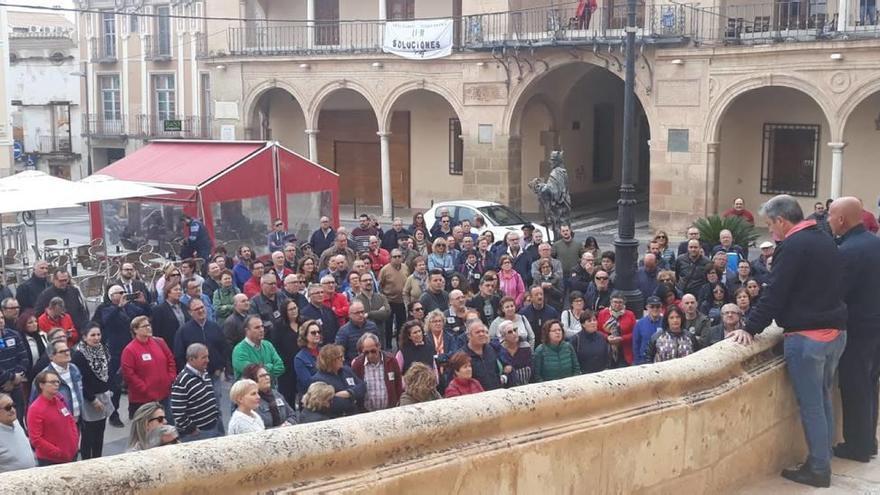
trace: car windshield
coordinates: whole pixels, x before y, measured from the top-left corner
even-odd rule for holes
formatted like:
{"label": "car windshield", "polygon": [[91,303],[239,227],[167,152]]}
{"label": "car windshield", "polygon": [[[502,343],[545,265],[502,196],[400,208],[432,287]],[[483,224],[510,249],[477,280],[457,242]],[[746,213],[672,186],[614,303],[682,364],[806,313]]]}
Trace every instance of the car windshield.
{"label": "car windshield", "polygon": [[478,208],[481,214],[482,214],[494,224],[499,226],[518,225],[522,225],[528,222],[508,207],[503,205],[491,205]]}

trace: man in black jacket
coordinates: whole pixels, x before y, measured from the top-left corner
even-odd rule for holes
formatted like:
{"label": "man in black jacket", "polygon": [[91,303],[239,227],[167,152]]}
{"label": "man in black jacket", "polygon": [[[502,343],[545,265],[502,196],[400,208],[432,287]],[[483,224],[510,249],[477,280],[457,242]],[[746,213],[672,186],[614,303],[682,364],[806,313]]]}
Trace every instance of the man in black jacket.
{"label": "man in black jacket", "polygon": [[34,268],[32,276],[26,281],[18,286],[16,292],[16,298],[19,303],[21,312],[34,307],[38,297],[45,289],[49,287],[49,280],[48,276],[49,270],[49,265],[45,260],[40,260],[34,264]]}
{"label": "man in black jacket", "polygon": [[489,342],[489,333],[487,327],[479,319],[467,325],[467,343],[463,349],[471,358],[473,378],[480,382],[484,390],[488,391],[500,388],[506,383],[507,377],[500,374],[499,370],[497,353]]}
{"label": "man in black jacket", "polygon": [[774,320],[785,330],[784,356],[799,408],[809,453],[807,460],[798,469],[784,469],[781,476],[796,482],[818,487],[830,487],[832,442],[835,436],[831,390],[834,375],[846,342],[847,310],[842,298],[843,259],[831,237],[817,228],[815,221],[805,220],[801,208],[795,199],[787,195],[779,195],[768,201],[760,210],[771,232],[783,241],[774,253],[772,270],[762,297],[749,316],[744,330],[734,332],[733,338],[740,343],[750,343],[751,336],[763,331]]}
{"label": "man in black jacket", "polygon": [[865,229],[861,219],[861,207],[857,198],[847,197],[833,201],[826,221],[837,238],[843,261],[843,297],[847,307],[847,343],[839,365],[839,382],[842,405],[844,442],[834,447],[834,454],[839,457],[867,463],[877,452],[878,397],[880,374],[880,239]]}
{"label": "man in black jacket", "polygon": [[71,278],[70,274],[63,269],[59,269],[52,277],[52,285],[47,288],[40,294],[35,303],[34,308],[36,316],[42,314],[45,310],[52,298],[59,297],[64,300],[66,311],[72,318],[75,328],[80,329],[84,329],[89,320],[89,313],[78,289],[70,286]]}

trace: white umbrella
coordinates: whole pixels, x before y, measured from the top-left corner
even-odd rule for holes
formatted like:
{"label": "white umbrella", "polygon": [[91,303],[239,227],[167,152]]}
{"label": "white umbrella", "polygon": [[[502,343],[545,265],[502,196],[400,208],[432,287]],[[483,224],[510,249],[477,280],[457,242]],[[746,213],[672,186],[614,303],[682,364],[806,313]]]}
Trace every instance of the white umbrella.
{"label": "white umbrella", "polygon": [[171,194],[173,192],[149,186],[136,182],[118,179],[107,175],[100,174],[96,174],[85,178],[75,183],[84,187],[80,194],[88,199],[82,201],[85,202],[93,202],[117,199],[144,197]]}

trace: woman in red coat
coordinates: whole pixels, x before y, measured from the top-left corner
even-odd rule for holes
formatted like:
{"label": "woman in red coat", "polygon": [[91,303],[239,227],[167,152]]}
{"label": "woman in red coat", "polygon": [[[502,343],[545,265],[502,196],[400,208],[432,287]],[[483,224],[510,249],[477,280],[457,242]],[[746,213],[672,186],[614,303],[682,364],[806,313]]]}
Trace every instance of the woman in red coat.
{"label": "woman in red coat", "polygon": [[626,309],[624,295],[618,291],[613,291],[610,297],[610,307],[602,309],[597,315],[598,330],[604,335],[611,349],[614,366],[619,367],[631,365],[633,361],[633,351],[632,347],[633,333],[636,322],[636,318],[632,311]]}
{"label": "woman in red coat", "polygon": [[483,392],[484,390],[479,381],[472,377],[472,368],[470,356],[464,352],[457,352],[449,359],[448,366],[453,374],[453,378],[447,387],[444,395],[446,398]]}
{"label": "woman in red coat", "polygon": [[171,418],[170,405],[170,390],[177,374],[175,361],[172,353],[163,339],[153,337],[150,320],[143,315],[132,319],[131,326],[134,338],[124,349],[121,356],[121,365],[123,378],[128,388],[129,402],[129,420],[133,417],[138,408],[145,403],[156,401],[161,403],[165,409],[169,419]]}
{"label": "woman in red coat", "polygon": [[44,370],[37,375],[33,384],[41,392],[27,410],[27,419],[30,441],[35,451],[35,456],[39,466],[44,466],[72,462],[76,458],[79,447],[79,435],[75,418],[59,391],[61,380],[60,376],[53,370]]}

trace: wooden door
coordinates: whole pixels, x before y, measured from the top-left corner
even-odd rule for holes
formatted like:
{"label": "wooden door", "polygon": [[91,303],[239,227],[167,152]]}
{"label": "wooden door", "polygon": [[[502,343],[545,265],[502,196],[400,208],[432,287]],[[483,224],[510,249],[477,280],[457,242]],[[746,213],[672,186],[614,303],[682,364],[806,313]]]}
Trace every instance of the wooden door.
{"label": "wooden door", "polygon": [[340,202],[344,204],[351,204],[355,202],[360,205],[382,205],[381,178],[381,164],[380,147],[378,142],[364,142],[334,141],[334,155],[335,171],[339,174]]}
{"label": "wooden door", "polygon": [[387,20],[408,20],[415,19],[415,0],[388,0],[387,9]]}
{"label": "wooden door", "polygon": [[339,21],[340,17],[339,0],[315,0],[315,26],[316,31],[315,42],[317,45],[334,46],[339,44]]}

